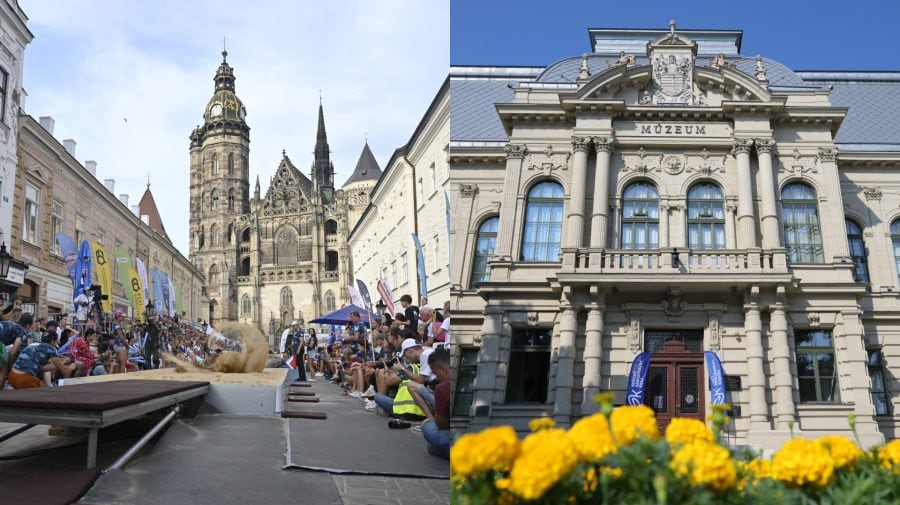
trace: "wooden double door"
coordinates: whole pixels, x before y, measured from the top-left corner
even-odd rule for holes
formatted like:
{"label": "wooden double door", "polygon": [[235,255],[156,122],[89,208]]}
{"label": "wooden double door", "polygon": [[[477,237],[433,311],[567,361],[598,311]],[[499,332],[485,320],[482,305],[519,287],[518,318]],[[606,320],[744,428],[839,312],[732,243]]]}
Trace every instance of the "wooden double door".
{"label": "wooden double door", "polygon": [[646,330],[645,337],[647,344],[644,348],[651,352],[651,356],[644,402],[655,411],[660,428],[663,432],[673,417],[695,418],[705,422],[704,356],[702,350],[702,331]]}

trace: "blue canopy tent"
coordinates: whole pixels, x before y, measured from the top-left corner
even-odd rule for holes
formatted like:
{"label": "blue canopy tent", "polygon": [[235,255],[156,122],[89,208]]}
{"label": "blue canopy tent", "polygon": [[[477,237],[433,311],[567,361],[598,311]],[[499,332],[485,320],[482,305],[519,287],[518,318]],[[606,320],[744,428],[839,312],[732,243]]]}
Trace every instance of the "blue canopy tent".
{"label": "blue canopy tent", "polygon": [[[311,323],[337,325],[345,325],[351,322],[350,313],[354,311],[358,312],[360,314],[361,320],[368,328],[370,314],[364,309],[354,305],[350,304],[338,310],[309,321]],[[380,315],[374,314],[374,317],[377,321],[381,319]]]}

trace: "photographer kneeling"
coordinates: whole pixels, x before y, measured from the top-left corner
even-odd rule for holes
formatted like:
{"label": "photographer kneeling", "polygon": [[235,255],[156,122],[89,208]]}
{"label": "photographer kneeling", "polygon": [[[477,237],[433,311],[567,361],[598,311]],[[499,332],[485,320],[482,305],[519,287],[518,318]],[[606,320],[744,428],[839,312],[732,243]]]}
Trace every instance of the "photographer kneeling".
{"label": "photographer kneeling", "polygon": [[[12,367],[8,380],[13,389],[36,388],[44,386],[52,387],[51,379],[53,371],[57,371],[63,376],[68,377],[81,367],[82,363],[65,358],[61,359],[58,354],[57,349],[59,338],[55,331],[42,333],[41,341],[30,344],[21,350]],[[45,382],[40,381],[42,375]]]}

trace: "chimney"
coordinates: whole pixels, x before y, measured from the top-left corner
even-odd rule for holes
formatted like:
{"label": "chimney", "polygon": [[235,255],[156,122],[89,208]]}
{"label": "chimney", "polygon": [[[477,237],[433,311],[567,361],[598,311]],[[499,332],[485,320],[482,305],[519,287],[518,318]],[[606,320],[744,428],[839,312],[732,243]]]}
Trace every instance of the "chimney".
{"label": "chimney", "polygon": [[135,216],[139,216],[139,211],[140,213],[139,207],[141,206],[137,205],[133,205],[130,207],[132,212]]}
{"label": "chimney", "polygon": [[124,206],[128,207],[129,194],[120,194],[119,197],[120,202],[122,202]]}
{"label": "chimney", "polygon": [[70,155],[74,157],[75,156],[76,142],[75,140],[71,139],[66,139],[62,141],[65,149]]}
{"label": "chimney", "polygon": [[150,224],[149,215],[143,214],[140,217],[142,222],[146,225],[149,226]]}
{"label": "chimney", "polygon": [[114,179],[105,179],[104,182],[106,189],[112,193],[114,193],[114,187],[115,183]]}
{"label": "chimney", "polygon": [[39,123],[51,136],[54,134],[55,120],[50,116],[41,116],[39,119]]}
{"label": "chimney", "polygon": [[85,160],[84,165],[87,170],[91,175],[96,177],[96,173],[97,163],[96,161],[86,161]]}

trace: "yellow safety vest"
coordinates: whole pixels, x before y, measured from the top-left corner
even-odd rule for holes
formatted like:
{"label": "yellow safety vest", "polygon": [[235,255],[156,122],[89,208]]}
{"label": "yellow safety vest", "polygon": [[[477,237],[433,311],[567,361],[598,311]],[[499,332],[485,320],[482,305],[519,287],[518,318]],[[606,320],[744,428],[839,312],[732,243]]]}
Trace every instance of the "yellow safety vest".
{"label": "yellow safety vest", "polygon": [[[393,415],[400,415],[407,414],[419,416],[425,416],[424,412],[416,405],[407,386],[411,379],[406,379],[401,382],[396,395],[395,396],[393,406]],[[420,369],[420,365],[412,364],[413,372],[418,374]]]}

